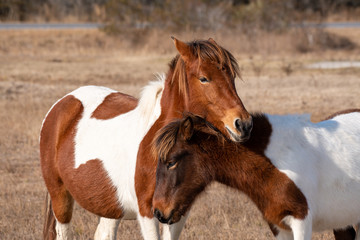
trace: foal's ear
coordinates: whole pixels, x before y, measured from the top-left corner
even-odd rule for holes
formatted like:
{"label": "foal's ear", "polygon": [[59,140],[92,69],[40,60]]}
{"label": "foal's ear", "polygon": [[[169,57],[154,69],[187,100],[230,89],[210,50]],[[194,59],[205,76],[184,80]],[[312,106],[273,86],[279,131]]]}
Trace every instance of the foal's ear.
{"label": "foal's ear", "polygon": [[182,121],[180,126],[179,131],[184,140],[186,141],[190,140],[193,134],[194,130],[194,125],[193,120],[192,118],[188,116]]}
{"label": "foal's ear", "polygon": [[173,39],[175,46],[180,54],[182,58],[186,63],[194,58],[194,55],[191,50],[190,46],[186,44],[186,43],[179,40],[172,36],[171,38]]}

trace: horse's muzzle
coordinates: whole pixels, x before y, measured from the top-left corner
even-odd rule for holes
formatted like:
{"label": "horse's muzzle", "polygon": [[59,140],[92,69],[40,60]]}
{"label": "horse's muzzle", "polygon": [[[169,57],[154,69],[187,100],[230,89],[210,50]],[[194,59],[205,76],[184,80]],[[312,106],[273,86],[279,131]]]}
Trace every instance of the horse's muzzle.
{"label": "horse's muzzle", "polygon": [[251,135],[251,131],[253,127],[253,123],[252,118],[250,118],[246,120],[237,119],[234,121],[234,125],[237,131],[237,133],[232,132],[228,127],[227,129],[234,141],[239,142],[243,142],[247,141],[250,137]]}

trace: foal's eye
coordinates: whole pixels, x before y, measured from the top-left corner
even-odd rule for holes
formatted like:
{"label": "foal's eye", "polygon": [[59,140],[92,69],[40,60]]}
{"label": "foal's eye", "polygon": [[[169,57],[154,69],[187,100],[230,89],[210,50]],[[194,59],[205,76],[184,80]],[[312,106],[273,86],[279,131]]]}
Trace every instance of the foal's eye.
{"label": "foal's eye", "polygon": [[205,77],[201,77],[198,79],[202,82],[200,83],[207,83],[210,81]]}
{"label": "foal's eye", "polygon": [[172,170],[170,169],[174,169],[177,165],[178,162],[176,161],[170,161],[172,162],[168,162],[167,167],[167,169]]}

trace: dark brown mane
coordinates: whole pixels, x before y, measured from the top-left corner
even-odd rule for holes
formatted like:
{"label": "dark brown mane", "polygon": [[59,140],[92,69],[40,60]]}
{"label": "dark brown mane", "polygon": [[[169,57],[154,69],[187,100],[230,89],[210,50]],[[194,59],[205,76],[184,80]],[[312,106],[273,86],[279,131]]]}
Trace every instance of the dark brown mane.
{"label": "dark brown mane", "polygon": [[154,138],[154,143],[152,144],[153,148],[153,154],[158,157],[161,161],[164,159],[166,159],[167,155],[173,146],[175,145],[181,122],[181,120],[176,120],[167,125],[163,128],[157,132],[156,136]]}
{"label": "dark brown mane", "polygon": [[153,153],[162,161],[167,158],[167,156],[170,151],[174,146],[176,142],[180,128],[180,127],[185,120],[189,118],[192,120],[192,127],[194,131],[193,134],[201,132],[213,135],[224,141],[228,140],[223,136],[219,130],[215,128],[212,124],[208,122],[204,119],[200,117],[190,113],[184,114],[184,118],[180,120],[176,120],[167,125],[163,128],[158,131],[154,138],[153,147]]}
{"label": "dark brown mane", "polygon": [[[237,62],[233,55],[228,51],[214,42],[209,40],[195,40],[186,44],[190,47],[191,51],[196,58],[200,61],[207,61],[214,62],[219,64],[220,68],[226,68],[234,79],[238,76],[240,77],[240,70]],[[181,57],[178,55],[171,60],[169,64],[170,70],[173,74],[171,81],[172,84],[178,80],[179,88],[181,93],[186,93],[185,87],[186,80],[185,63]]]}

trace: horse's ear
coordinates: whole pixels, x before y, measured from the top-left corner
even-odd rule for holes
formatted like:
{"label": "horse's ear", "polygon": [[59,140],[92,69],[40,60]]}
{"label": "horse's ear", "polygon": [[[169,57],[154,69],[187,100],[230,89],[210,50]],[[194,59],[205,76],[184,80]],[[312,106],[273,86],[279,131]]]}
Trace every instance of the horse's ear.
{"label": "horse's ear", "polygon": [[187,62],[191,61],[194,57],[194,55],[191,50],[190,46],[186,44],[186,43],[179,40],[172,36],[171,38],[173,39],[175,46],[180,54],[182,58],[185,62]]}
{"label": "horse's ear", "polygon": [[180,126],[179,131],[184,140],[186,141],[190,140],[193,134],[194,130],[194,125],[192,117],[188,116],[182,121]]}
{"label": "horse's ear", "polygon": [[209,38],[208,41],[215,45],[218,45],[213,38]]}

